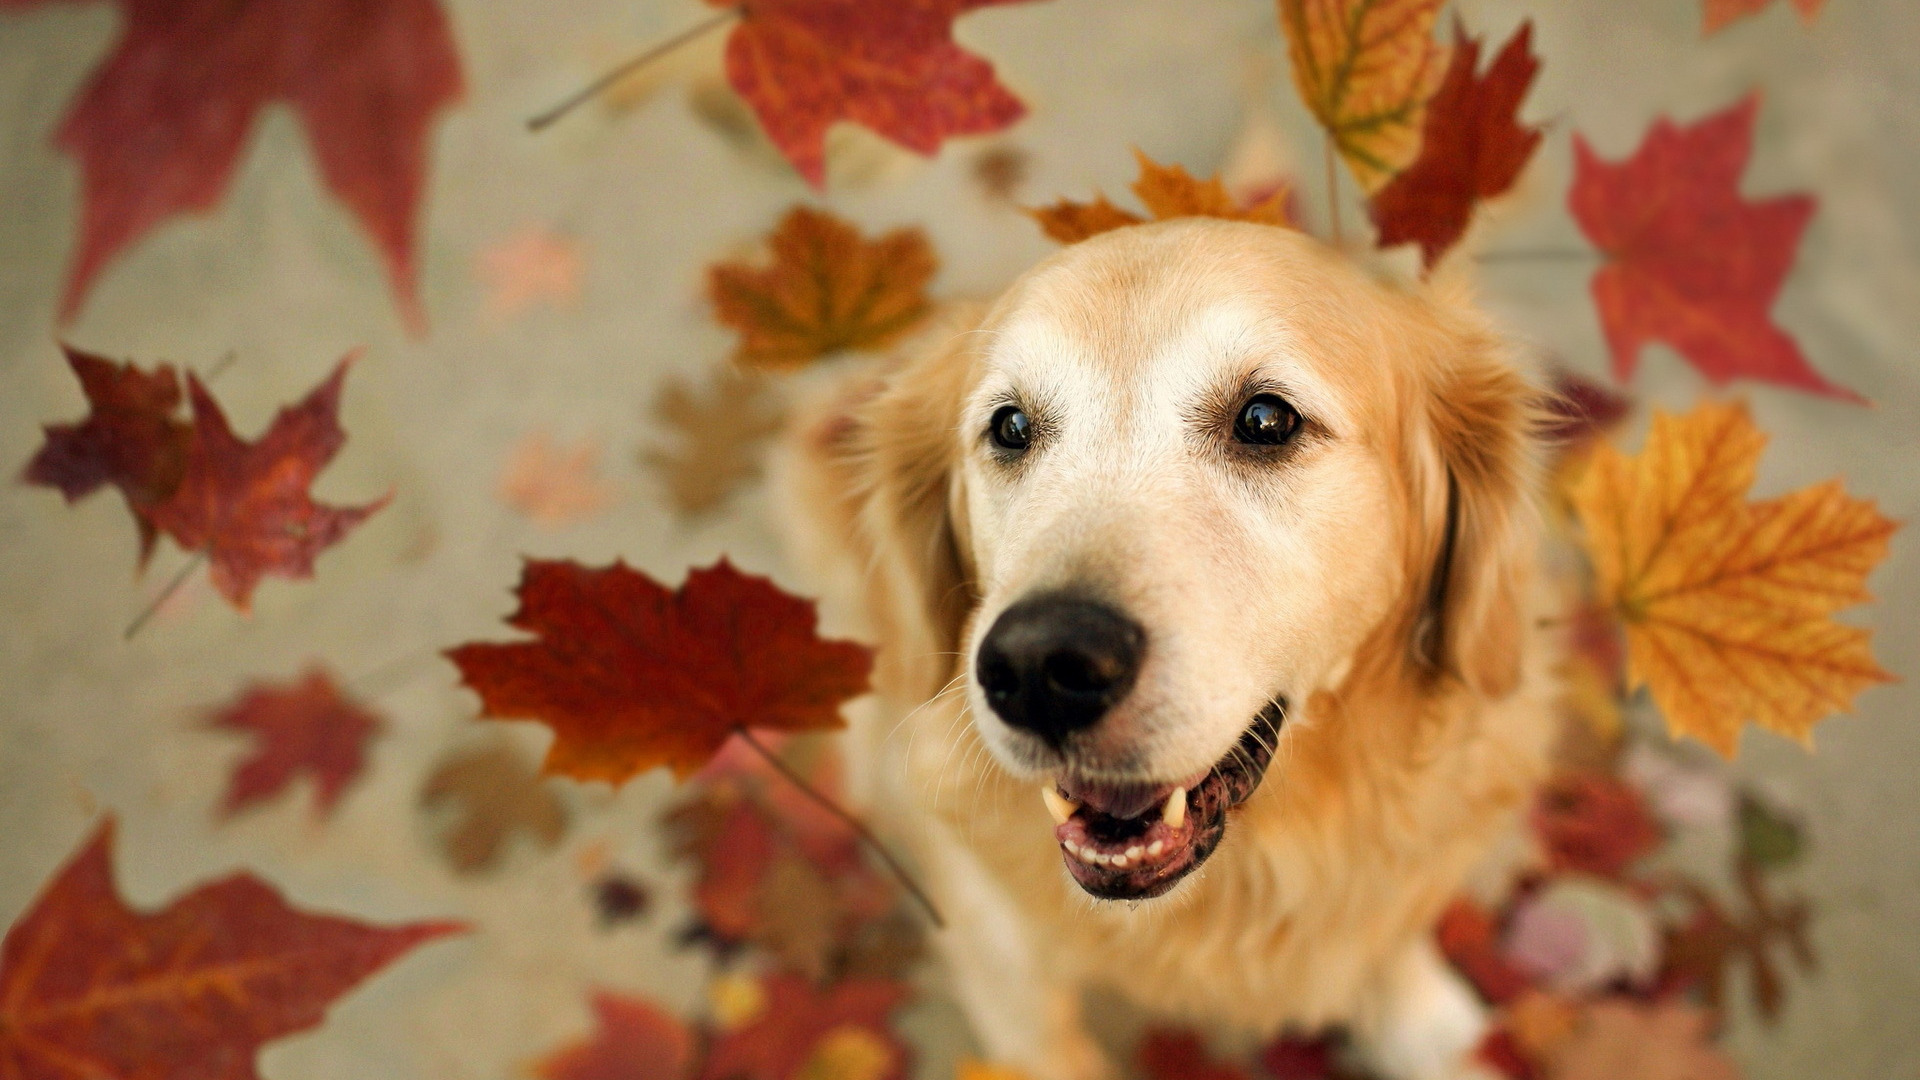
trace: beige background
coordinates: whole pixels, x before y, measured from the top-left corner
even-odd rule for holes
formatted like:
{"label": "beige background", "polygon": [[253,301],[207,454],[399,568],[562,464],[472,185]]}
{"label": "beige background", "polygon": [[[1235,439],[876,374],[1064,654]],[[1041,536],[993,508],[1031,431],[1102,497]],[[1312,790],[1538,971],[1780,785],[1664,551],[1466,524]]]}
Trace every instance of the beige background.
{"label": "beige background", "polygon": [[[586,1025],[586,985],[644,989],[682,1006],[696,999],[702,962],[667,943],[682,909],[650,828],[666,779],[569,793],[581,815],[559,851],[520,851],[502,873],[475,879],[449,873],[414,808],[422,776],[449,746],[475,737],[472,702],[431,650],[501,631],[520,554],[630,561],[670,580],[724,551],[750,570],[783,572],[757,491],[709,524],[679,524],[634,454],[650,437],[647,405],[663,376],[706,372],[729,348],[698,298],[702,266],[752,243],[792,201],[814,197],[789,173],[690,109],[688,87],[713,78],[713,49],[692,50],[622,109],[592,108],[536,139],[519,122],[616,57],[704,16],[692,0],[450,1],[470,96],[439,128],[421,234],[429,336],[403,334],[369,242],[316,181],[302,133],[285,109],[270,109],[219,211],[166,225],[107,272],[68,339],[93,351],[205,367],[236,351],[217,388],[243,434],[311,386],[349,346],[369,347],[346,387],[347,447],[317,489],[340,503],[397,490],[394,504],[323,559],[313,583],[268,582],[243,618],[198,583],[130,644],[120,628],[185,557],[164,547],[146,581],[131,578],[135,533],[114,496],[67,509],[53,491],[0,483],[0,921],[11,921],[104,809],[122,819],[119,868],[129,896],[150,906],[213,874],[247,866],[307,906],[381,919],[452,915],[475,920],[479,934],[424,950],[339,1004],[322,1030],[277,1044],[263,1056],[268,1077],[504,1078]],[[1690,119],[1765,87],[1750,193],[1811,189],[1822,201],[1777,313],[1824,372],[1875,401],[1870,410],[1761,387],[1746,390],[1773,443],[1759,486],[1767,494],[1837,474],[1900,518],[1920,517],[1920,64],[1920,8],[1902,0],[1836,0],[1811,32],[1778,8],[1702,42],[1695,0],[1461,0],[1469,25],[1501,37],[1531,13],[1546,68],[1528,110],[1554,132],[1487,244],[1506,249],[1580,244],[1561,207],[1575,128],[1611,157],[1627,153],[1658,112]],[[1784,1023],[1769,1033],[1742,1022],[1734,1040],[1753,1077],[1920,1078],[1920,729],[1912,683],[1865,693],[1859,716],[1826,724],[1816,756],[1769,736],[1749,736],[1740,767],[1810,819],[1815,851],[1796,882],[1819,900],[1820,975],[1795,982]],[[1287,85],[1273,10],[1262,0],[1056,0],[968,16],[959,36],[994,61],[1034,114],[1000,140],[1031,155],[1027,201],[1121,189],[1132,173],[1129,144],[1206,172],[1264,112],[1298,147],[1318,147]],[[99,2],[0,16],[0,470],[16,470],[37,446],[39,422],[78,418],[84,404],[54,345],[53,313],[76,221],[77,171],[48,141],[71,95],[112,42],[115,10]],[[378,706],[392,720],[367,776],[325,827],[311,822],[304,792],[221,827],[210,816],[239,743],[196,726],[249,677],[288,678],[313,657],[352,678],[380,671]],[[1029,222],[982,194],[970,166],[988,142],[966,140],[927,162],[843,138],[826,204],[870,227],[923,224],[943,257],[942,295],[988,294],[1050,248]],[[497,477],[515,441],[533,430],[598,440],[615,503],[598,519],[558,531],[533,524],[497,499]],[[1489,266],[1485,289],[1514,330],[1597,374],[1604,351],[1577,263]],[[491,312],[475,267],[484,251],[532,225],[579,239],[585,263],[577,305]],[[1920,543],[1904,534],[1874,580],[1878,655],[1897,674],[1920,675]],[[664,907],[641,927],[601,933],[581,899],[581,856],[601,843],[658,885]],[[1674,408],[1693,402],[1703,385],[1674,355],[1653,348],[1635,389]],[[915,1021],[946,1046],[958,1038],[951,1015],[933,1008]],[[1323,206],[1316,155],[1305,170],[1309,206]]]}

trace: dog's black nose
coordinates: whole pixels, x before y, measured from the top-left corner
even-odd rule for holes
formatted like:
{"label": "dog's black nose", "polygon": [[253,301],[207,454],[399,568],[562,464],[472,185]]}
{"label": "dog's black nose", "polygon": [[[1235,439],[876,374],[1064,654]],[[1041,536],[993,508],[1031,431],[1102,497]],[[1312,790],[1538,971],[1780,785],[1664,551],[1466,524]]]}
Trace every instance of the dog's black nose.
{"label": "dog's black nose", "polygon": [[1008,724],[1031,731],[1056,747],[1071,732],[1094,724],[1128,693],[1145,653],[1145,633],[1137,623],[1109,606],[1069,594],[1049,593],[1025,598],[1003,611],[986,634],[977,653],[976,675],[990,706]]}

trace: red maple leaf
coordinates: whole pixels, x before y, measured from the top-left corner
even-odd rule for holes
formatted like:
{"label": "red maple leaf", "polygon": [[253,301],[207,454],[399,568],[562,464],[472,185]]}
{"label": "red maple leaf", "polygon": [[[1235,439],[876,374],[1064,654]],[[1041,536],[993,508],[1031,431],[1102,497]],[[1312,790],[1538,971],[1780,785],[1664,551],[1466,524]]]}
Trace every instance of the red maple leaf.
{"label": "red maple leaf", "polygon": [[1201,1038],[1191,1031],[1162,1028],[1148,1030],[1138,1047],[1137,1055],[1141,1073],[1150,1080],[1250,1080],[1248,1071],[1240,1066],[1215,1060]]}
{"label": "red maple leaf", "polygon": [[[752,1019],[717,1036],[710,1046],[701,1073],[702,1080],[791,1080],[804,1071],[810,1076],[860,1075],[880,1080],[901,1080],[907,1074],[910,1052],[891,1032],[888,1020],[895,1009],[911,998],[912,990],[904,983],[885,979],[851,979],[822,988],[795,974],[775,974],[761,980],[766,1002]],[[833,1060],[837,1056],[861,1058],[857,1071]]]}
{"label": "red maple leaf", "polygon": [[263,1043],[319,1025],[330,1002],[423,942],[466,929],[451,922],[423,922],[379,928],[343,918],[307,915],[289,907],[274,889],[244,872],[204,885],[150,915],[128,909],[116,892],[110,865],[114,827],[110,818],[51,882],[0,943],[0,1076],[37,1080],[97,1080],[108,1077],[148,1080],[257,1080],[254,1059]]}
{"label": "red maple leaf", "polygon": [[282,409],[261,439],[249,444],[234,435],[220,407],[196,376],[188,375],[193,415],[193,435],[181,480],[170,498],[151,509],[152,522],[187,550],[208,553],[214,586],[244,611],[260,578],[269,572],[295,578],[311,576],[314,558],[387,503],[391,495],[359,507],[337,508],[313,502],[307,488],[346,441],[336,417],[344,378],[354,356],[349,353],[324,382],[298,404]]}
{"label": "red maple leaf", "polygon": [[153,507],[171,495],[180,481],[192,430],[177,416],[182,399],[179,381],[173,366],[162,363],[149,373],[62,344],[64,352],[92,409],[79,423],[44,425],[45,442],[23,471],[24,482],[59,488],[70,504],[109,483],[120,490],[140,530],[140,563],[144,567],[158,533],[149,516]]}
{"label": "red maple leaf", "polygon": [[855,643],[819,639],[813,603],[785,593],[765,578],[743,575],[723,559],[712,568],[692,570],[680,590],[671,590],[621,563],[595,570],[567,561],[527,560],[518,590],[520,606],[507,623],[538,635],[533,642],[467,644],[447,651],[468,686],[481,695],[485,717],[540,720],[556,733],[543,767],[547,773],[620,782],[643,770],[665,764],[683,778],[708,761],[734,731],[747,727],[792,731],[838,729],[841,703],[866,691],[872,651]]}
{"label": "red maple leaf", "polygon": [[689,1072],[694,1054],[693,1037],[685,1024],[646,999],[599,991],[591,997],[598,1028],[590,1039],[559,1050],[535,1065],[534,1074],[544,1080],[678,1080]]}
{"label": "red maple leaf", "polygon": [[1374,196],[1369,207],[1379,232],[1380,247],[1417,242],[1429,269],[1464,234],[1476,204],[1509,191],[1538,146],[1543,132],[1517,122],[1517,112],[1541,65],[1530,49],[1531,23],[1526,21],[1498,53],[1484,76],[1475,77],[1482,38],[1469,38],[1456,20],[1455,47],[1441,85],[1428,102],[1419,157]]}
{"label": "red maple leaf", "polygon": [[1809,195],[1791,195],[1753,202],[1741,198],[1738,183],[1750,157],[1757,94],[1685,128],[1658,119],[1634,155],[1617,164],[1602,161],[1582,138],[1575,136],[1575,179],[1569,195],[1569,210],[1587,236],[1607,257],[1591,285],[1618,378],[1631,378],[1642,346],[1653,339],[1669,343],[1715,385],[1743,376],[1857,401],[1864,400],[1813,371],[1794,338],[1772,321],[1770,312],[1817,202]]}
{"label": "red maple leaf", "polygon": [[824,137],[833,122],[854,121],[913,151],[930,156],[947,137],[1000,131],[1025,115],[1025,105],[996,80],[991,64],[959,47],[952,39],[952,23],[958,16],[978,8],[1032,0],[709,0],[714,6],[736,8],[742,17],[726,44],[727,79],[756,112],[768,137],[816,189],[824,184]]}
{"label": "red maple leaf", "polygon": [[[82,233],[60,310],[63,322],[76,315],[98,275],[117,254],[176,213],[207,213],[223,198],[262,107],[275,100],[288,101],[305,126],[325,185],[351,209],[382,250],[403,316],[416,330],[424,324],[416,291],[414,220],[424,186],[428,134],[436,113],[462,94],[462,78],[445,16],[436,0],[118,0],[125,22],[114,53],[97,68],[67,113],[56,142],[83,167]],[[47,0],[8,0],[11,7],[31,6]]]}
{"label": "red maple leaf", "polygon": [[1553,777],[1542,789],[1533,811],[1533,827],[1546,849],[1551,868],[1557,872],[1581,872],[1614,879],[1661,844],[1662,833],[1636,788],[1613,776],[1598,772],[1569,772]]}
{"label": "red maple leaf", "polygon": [[216,728],[253,734],[258,738],[252,754],[234,769],[220,811],[228,815],[280,793],[301,773],[311,775],[316,786],[315,811],[326,817],[366,764],[365,744],[382,726],[381,718],[344,696],[323,668],[311,667],[299,682],[284,685],[252,684],[238,700],[218,712],[211,721]]}
{"label": "red maple leaf", "polygon": [[1496,1006],[1512,1001],[1531,987],[1530,977],[1509,962],[1500,940],[1500,929],[1494,915],[1471,900],[1457,898],[1443,914],[1435,930],[1436,943],[1448,960],[1475,988],[1485,1000]]}

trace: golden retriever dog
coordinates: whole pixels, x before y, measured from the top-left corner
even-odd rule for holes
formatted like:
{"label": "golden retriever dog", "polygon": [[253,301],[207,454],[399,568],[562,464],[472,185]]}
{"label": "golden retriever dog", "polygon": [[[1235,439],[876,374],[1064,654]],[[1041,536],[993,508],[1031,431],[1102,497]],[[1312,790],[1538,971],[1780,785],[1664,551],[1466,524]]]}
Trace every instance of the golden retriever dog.
{"label": "golden retriever dog", "polygon": [[1553,660],[1540,593],[1534,434],[1539,396],[1502,341],[1465,301],[1384,283],[1309,236],[1275,227],[1198,218],[1118,229],[1064,249],[1025,274],[991,307],[964,312],[901,359],[844,375],[802,418],[776,474],[802,565],[816,573],[829,627],[877,642],[876,693],[856,706],[849,755],[854,800],[915,859],[947,919],[939,946],[986,1054],[1039,1080],[1081,1080],[1113,1072],[1080,1023],[1084,992],[1105,987],[1154,1015],[1248,1038],[1345,1025],[1374,1068],[1395,1079],[1467,1076],[1484,1021],[1476,999],[1436,952],[1431,927],[1472,871],[1507,839],[1546,765]]}

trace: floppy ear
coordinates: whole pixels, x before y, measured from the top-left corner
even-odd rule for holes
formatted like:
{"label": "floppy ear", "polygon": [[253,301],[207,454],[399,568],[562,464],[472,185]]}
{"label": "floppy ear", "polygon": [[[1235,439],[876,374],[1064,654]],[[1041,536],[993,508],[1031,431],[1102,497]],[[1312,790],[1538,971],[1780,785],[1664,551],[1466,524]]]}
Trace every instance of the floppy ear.
{"label": "floppy ear", "polygon": [[1537,543],[1536,485],[1540,395],[1516,367],[1506,346],[1490,330],[1474,326],[1448,329],[1424,389],[1425,446],[1420,449],[1416,553],[1425,583],[1412,643],[1415,662],[1432,675],[1457,678],[1479,694],[1498,698],[1516,688],[1521,671],[1525,590]]}
{"label": "floppy ear", "polygon": [[859,408],[851,444],[859,494],[858,527],[868,559],[872,617],[885,643],[876,674],[881,690],[921,699],[937,693],[952,676],[965,620],[976,601],[958,460],[963,448],[959,414],[975,378],[974,317],[957,321],[932,333],[951,335],[945,342],[930,336],[927,350],[889,375],[885,388]]}

